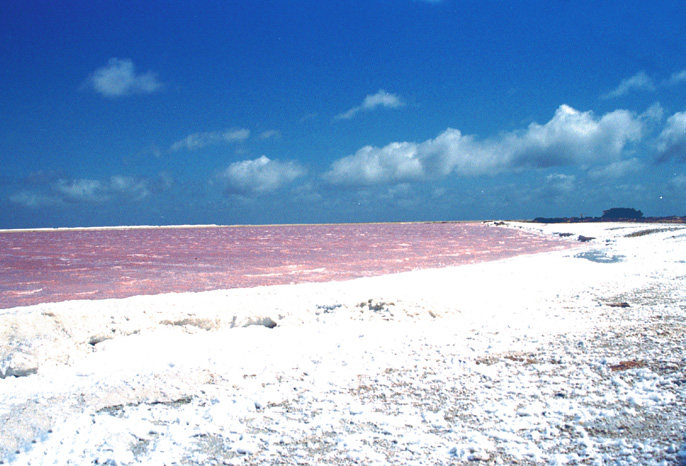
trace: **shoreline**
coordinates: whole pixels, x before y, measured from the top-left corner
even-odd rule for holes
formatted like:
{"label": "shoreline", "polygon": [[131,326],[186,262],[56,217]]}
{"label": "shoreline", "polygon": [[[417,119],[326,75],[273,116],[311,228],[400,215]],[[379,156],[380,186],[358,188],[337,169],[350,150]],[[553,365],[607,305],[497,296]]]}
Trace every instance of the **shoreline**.
{"label": "shoreline", "polygon": [[645,227],[632,224],[541,225],[519,222],[507,227],[533,229],[543,234],[571,233],[596,238],[575,249],[508,258],[498,261],[336,282],[137,297],[87,302],[75,301],[13,309],[0,315],[5,332],[0,340],[0,365],[20,371],[21,354],[26,374],[0,379],[0,460],[14,464],[104,463],[263,464],[453,464],[460,461],[482,461],[492,464],[557,464],[601,461],[607,464],[661,464],[686,459],[686,395],[680,382],[685,380],[686,229],[631,236]]}

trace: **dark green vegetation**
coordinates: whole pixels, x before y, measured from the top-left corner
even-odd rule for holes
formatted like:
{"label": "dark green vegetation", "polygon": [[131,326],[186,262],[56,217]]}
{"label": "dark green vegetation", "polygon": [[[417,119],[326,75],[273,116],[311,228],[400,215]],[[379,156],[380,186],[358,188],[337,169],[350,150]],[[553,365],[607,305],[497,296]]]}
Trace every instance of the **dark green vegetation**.
{"label": "dark green vegetation", "polygon": [[611,209],[603,211],[602,219],[638,219],[643,218],[643,213],[639,210],[631,208],[611,208]]}
{"label": "dark green vegetation", "polygon": [[615,221],[628,222],[661,223],[686,223],[686,216],[648,217],[644,217],[642,211],[632,208],[612,208],[604,211],[601,217],[569,217],[560,217],[554,218],[536,217],[533,221],[537,223],[585,223]]}

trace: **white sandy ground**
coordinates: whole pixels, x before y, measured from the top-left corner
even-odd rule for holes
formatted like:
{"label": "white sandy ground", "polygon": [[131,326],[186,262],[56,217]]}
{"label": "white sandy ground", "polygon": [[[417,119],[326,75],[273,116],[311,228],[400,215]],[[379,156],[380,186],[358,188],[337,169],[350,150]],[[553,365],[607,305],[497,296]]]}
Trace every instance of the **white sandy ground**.
{"label": "white sandy ground", "polygon": [[0,311],[0,427],[0,463],[19,465],[65,464],[150,465],[250,464],[397,465],[490,464],[686,464],[686,228],[676,225],[606,224],[543,225],[509,223],[508,227],[563,233],[596,237],[579,248],[481,264],[341,282],[49,304]]}

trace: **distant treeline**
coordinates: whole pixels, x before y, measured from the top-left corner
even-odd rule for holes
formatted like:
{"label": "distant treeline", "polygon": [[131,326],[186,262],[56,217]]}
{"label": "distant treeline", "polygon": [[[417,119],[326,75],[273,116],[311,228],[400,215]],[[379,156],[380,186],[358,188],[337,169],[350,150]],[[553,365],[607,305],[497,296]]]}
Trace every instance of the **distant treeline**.
{"label": "distant treeline", "polygon": [[556,218],[536,217],[533,221],[537,223],[585,223],[615,221],[626,222],[657,223],[686,223],[686,216],[644,217],[642,211],[631,208],[613,208],[603,211],[603,217],[560,217]]}

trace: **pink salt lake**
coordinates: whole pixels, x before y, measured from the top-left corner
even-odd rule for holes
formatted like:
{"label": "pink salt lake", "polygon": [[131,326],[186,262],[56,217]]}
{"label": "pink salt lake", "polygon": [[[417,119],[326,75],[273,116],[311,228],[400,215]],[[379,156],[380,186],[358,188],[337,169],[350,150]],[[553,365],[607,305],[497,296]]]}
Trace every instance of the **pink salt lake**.
{"label": "pink salt lake", "polygon": [[333,281],[496,260],[514,256],[570,248],[574,243],[556,238],[478,223],[407,223],[403,224],[353,224],[220,227],[97,229],[0,232],[0,308],[5,308],[78,299],[122,298],[136,295],[211,290],[309,282]]}

